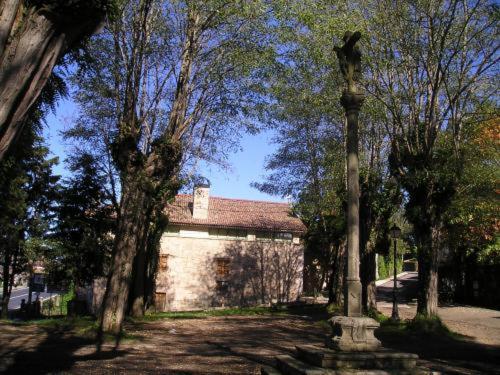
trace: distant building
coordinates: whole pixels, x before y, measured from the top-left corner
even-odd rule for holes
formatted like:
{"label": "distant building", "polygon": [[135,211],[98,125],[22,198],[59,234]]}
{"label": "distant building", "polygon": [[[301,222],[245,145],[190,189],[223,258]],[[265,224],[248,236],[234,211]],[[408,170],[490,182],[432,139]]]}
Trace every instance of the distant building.
{"label": "distant building", "polygon": [[299,218],[292,215],[288,203],[279,203],[211,197],[209,184],[196,186],[192,195],[177,195],[174,202],[167,206],[169,217],[169,226],[162,237],[158,272],[156,282],[155,304],[157,311],[174,310],[186,310],[220,306],[242,306],[273,302],[283,302],[297,299],[302,290],[303,252],[301,237],[306,228]]}

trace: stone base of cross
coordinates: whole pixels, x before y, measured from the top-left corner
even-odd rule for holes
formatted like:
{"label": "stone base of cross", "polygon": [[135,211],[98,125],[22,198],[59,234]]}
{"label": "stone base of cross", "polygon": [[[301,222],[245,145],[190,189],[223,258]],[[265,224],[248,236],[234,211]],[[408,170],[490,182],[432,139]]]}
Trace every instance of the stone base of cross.
{"label": "stone base of cross", "polygon": [[329,320],[332,328],[332,336],[327,338],[326,342],[326,346],[331,349],[349,352],[354,352],[375,351],[381,348],[381,343],[374,335],[374,331],[381,325],[372,318],[366,317],[335,316]]}

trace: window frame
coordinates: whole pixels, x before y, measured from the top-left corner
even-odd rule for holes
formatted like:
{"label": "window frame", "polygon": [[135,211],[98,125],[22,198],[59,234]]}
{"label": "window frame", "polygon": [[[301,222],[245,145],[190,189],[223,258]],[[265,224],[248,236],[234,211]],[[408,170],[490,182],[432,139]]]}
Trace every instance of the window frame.
{"label": "window frame", "polygon": [[222,281],[226,281],[229,277],[231,269],[231,259],[228,257],[216,257],[215,259],[214,257],[215,267],[215,277],[217,282]]}

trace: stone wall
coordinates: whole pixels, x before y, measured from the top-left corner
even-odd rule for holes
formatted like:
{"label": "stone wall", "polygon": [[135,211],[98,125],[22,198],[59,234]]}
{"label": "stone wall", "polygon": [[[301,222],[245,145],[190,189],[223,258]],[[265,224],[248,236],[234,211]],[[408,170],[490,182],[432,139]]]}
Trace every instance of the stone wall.
{"label": "stone wall", "polygon": [[[302,290],[303,247],[298,238],[294,236],[293,241],[265,240],[257,240],[254,233],[248,233],[246,238],[231,239],[211,238],[207,230],[188,228],[174,234],[166,232],[161,240],[160,264],[156,281],[156,307],[157,311],[168,310],[190,310],[221,306],[245,306],[263,303],[292,301],[297,299]],[[224,259],[228,265],[226,275],[221,276],[217,268],[217,263]]]}

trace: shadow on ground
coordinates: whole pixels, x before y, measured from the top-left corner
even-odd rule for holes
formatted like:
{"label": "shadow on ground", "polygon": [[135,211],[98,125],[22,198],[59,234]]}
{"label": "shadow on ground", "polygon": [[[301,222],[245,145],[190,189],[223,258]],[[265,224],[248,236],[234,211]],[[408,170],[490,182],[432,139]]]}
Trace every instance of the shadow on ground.
{"label": "shadow on ground", "polygon": [[500,374],[500,346],[482,344],[471,341],[469,337],[452,334],[445,334],[417,332],[400,328],[391,324],[383,324],[381,328],[376,331],[376,335],[383,344],[383,346],[397,351],[408,352],[418,354],[422,364],[433,370],[441,371],[447,374]]}
{"label": "shadow on ground", "polygon": [[[202,319],[168,319],[145,322],[127,322],[125,327],[129,335],[134,337],[132,341],[126,340],[120,343],[119,349],[115,349],[114,342],[104,344],[101,352],[96,351],[96,340],[89,338],[80,337],[67,330],[33,326],[0,326],[0,372],[28,374],[42,374],[68,372],[81,374],[94,373],[128,373],[209,374],[258,374],[261,365],[273,365],[275,355],[293,353],[296,345],[310,344],[323,345],[325,335],[328,331],[326,320],[327,314],[324,307],[305,307],[288,310],[288,315],[277,315],[209,317]],[[499,373],[496,369],[500,367],[500,348],[471,342],[467,338],[447,335],[424,334],[407,330],[397,326],[385,325],[376,333],[386,347],[399,351],[417,353],[422,359],[420,364],[447,374],[466,374]]]}
{"label": "shadow on ground", "polygon": [[70,328],[60,328],[28,326],[18,327],[17,337],[9,337],[9,333],[2,332],[1,342],[5,340],[15,341],[15,345],[10,345],[6,342],[2,342],[0,372],[8,374],[48,374],[64,372],[72,369],[76,362],[80,362],[111,359],[126,355],[126,351],[118,349],[118,342],[109,350],[97,350],[97,341],[92,338],[81,337],[74,334]]}

